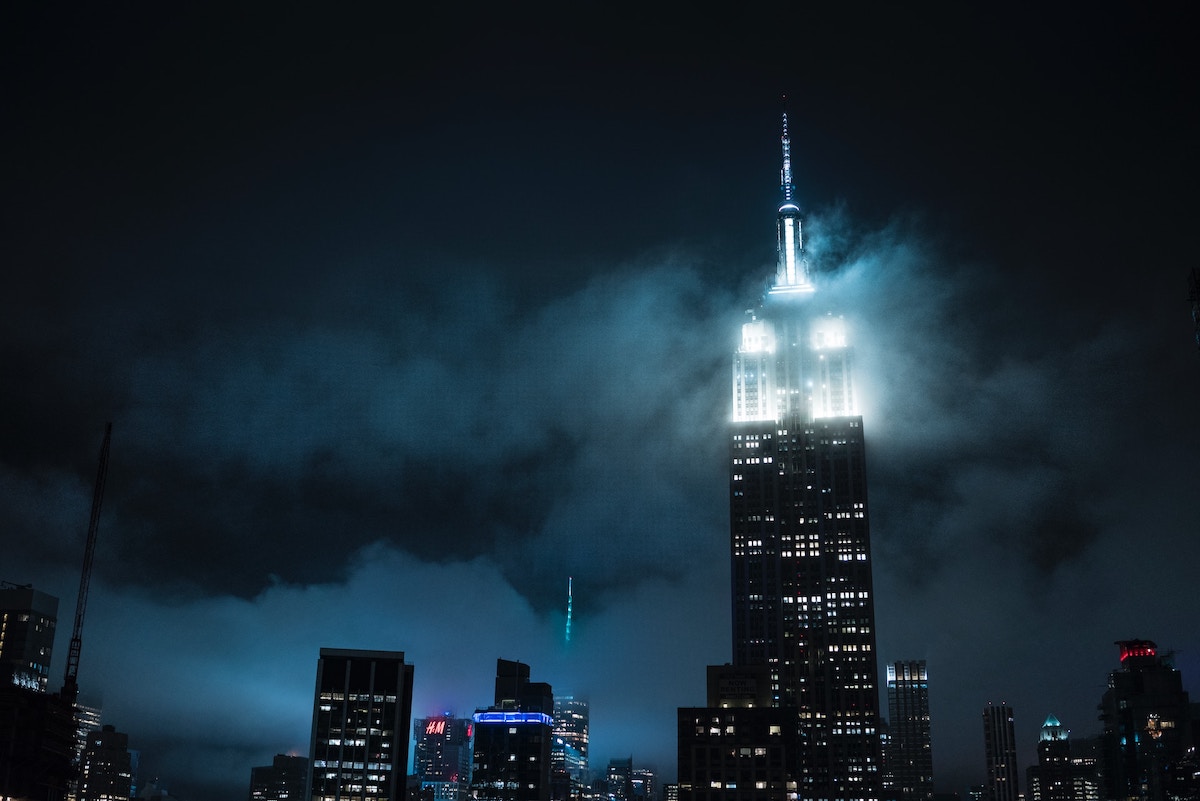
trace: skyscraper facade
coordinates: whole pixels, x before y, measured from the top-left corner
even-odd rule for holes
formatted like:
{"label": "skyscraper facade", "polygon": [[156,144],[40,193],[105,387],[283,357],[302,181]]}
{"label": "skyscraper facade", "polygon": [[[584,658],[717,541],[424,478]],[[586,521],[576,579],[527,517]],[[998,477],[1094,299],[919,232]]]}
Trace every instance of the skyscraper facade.
{"label": "skyscraper facade", "polygon": [[551,750],[552,796],[557,801],[564,799],[577,799],[585,793],[589,779],[589,735],[590,705],[586,699],[569,695],[561,695],[554,698],[554,724]]}
{"label": "skyscraper facade", "polygon": [[986,775],[984,801],[1018,801],[1019,791],[1013,709],[1003,704],[995,705],[989,704],[983,711]]}
{"label": "skyscraper facade", "polygon": [[1099,705],[1103,727],[1103,765],[1105,797],[1111,799],[1142,799],[1151,801],[1200,795],[1200,771],[1190,765],[1195,761],[1193,736],[1192,708],[1179,671],[1160,655],[1156,643],[1146,640],[1119,641],[1120,667],[1110,673],[1106,690]]}
{"label": "skyscraper facade", "polygon": [[904,801],[918,801],[933,798],[933,782],[928,673],[924,660],[896,662],[887,666],[888,738],[883,757],[883,783],[886,796]]}
{"label": "skyscraper facade", "polygon": [[448,715],[416,719],[413,725],[414,750],[413,759],[413,775],[420,789],[436,801],[462,801],[468,797],[471,773],[473,724],[471,720]]}
{"label": "skyscraper facade", "polygon": [[114,726],[106,725],[99,731],[91,733],[88,737],[80,768],[77,797],[81,801],[128,801],[133,793],[134,778],[132,757],[128,747],[128,735],[115,731]]}
{"label": "skyscraper facade", "polygon": [[798,718],[795,708],[776,706],[770,666],[765,665],[737,666],[707,666],[707,707],[677,709],[678,783],[675,791],[680,801],[794,801],[797,797],[796,767],[800,748]]}
{"label": "skyscraper facade", "polygon": [[648,769],[637,768],[633,770],[631,783],[634,801],[658,801],[658,779],[655,773]]}
{"label": "skyscraper facade", "polygon": [[607,796],[610,801],[634,801],[633,788],[633,774],[632,757],[610,759],[606,774],[606,780]]}
{"label": "skyscraper facade", "polygon": [[733,359],[730,483],[733,653],[734,666],[767,666],[773,705],[793,710],[801,741],[792,770],[798,796],[809,801],[848,801],[879,798],[880,788],[876,638],[863,426],[853,376],[849,331],[843,319],[823,312],[804,251],[801,211],[795,201],[791,176],[790,143],[785,114],[783,130],[782,202],[777,215],[777,266],[774,281],[742,327],[741,340]]}
{"label": "skyscraper facade", "polygon": [[1067,730],[1055,716],[1049,715],[1042,726],[1037,747],[1038,764],[1027,769],[1027,789],[1031,801],[1074,801],[1073,786],[1070,775],[1071,761],[1070,748]]}
{"label": "skyscraper facade", "polygon": [[1028,768],[1026,773],[1028,797],[1031,801],[1098,801],[1100,794],[1099,775],[1095,759],[1073,754],[1068,731],[1054,715],[1049,715],[1041,728],[1037,749],[1038,763]]}
{"label": "skyscraper facade", "polygon": [[376,801],[404,801],[414,667],[404,662],[404,652],[336,649],[321,648],[318,662],[310,752],[312,766],[308,794],[311,801],[346,801],[368,797]]}
{"label": "skyscraper facade", "polygon": [[552,689],[548,683],[530,682],[529,665],[498,658],[494,703],[491,707],[477,711],[473,716],[474,727],[471,796],[480,801],[550,801],[550,764],[554,703]]}
{"label": "skyscraper facade", "polygon": [[0,683],[12,684],[42,692],[47,690],[56,626],[58,598],[38,591],[31,586],[21,586],[5,583],[0,589]]}
{"label": "skyscraper facade", "polygon": [[308,757],[290,755],[276,754],[270,766],[252,767],[248,801],[299,801],[304,798],[305,789],[310,769]]}

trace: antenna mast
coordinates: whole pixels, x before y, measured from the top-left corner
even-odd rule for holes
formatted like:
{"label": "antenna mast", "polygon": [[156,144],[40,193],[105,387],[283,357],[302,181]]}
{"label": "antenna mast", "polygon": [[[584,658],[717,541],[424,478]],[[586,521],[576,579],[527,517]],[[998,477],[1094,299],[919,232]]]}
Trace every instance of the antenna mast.
{"label": "antenna mast", "polygon": [[792,178],[790,151],[790,139],[788,131],[788,123],[786,111],[782,114],[782,134],[781,139],[783,159],[783,165],[781,171],[781,188],[783,192],[783,203],[793,203],[794,186]]}
{"label": "antenna mast", "polygon": [[79,589],[72,637],[70,642],[62,695],[68,702],[74,704],[78,696],[77,678],[81,647],[81,634],[86,608],[101,505],[106,481],[112,426],[111,422],[107,423],[99,460],[99,465],[94,490]]}
{"label": "antenna mast", "polygon": [[568,577],[568,591],[567,608],[565,632],[565,642],[569,645],[571,638],[572,610],[572,605],[573,595],[572,591],[573,587],[573,577]]}

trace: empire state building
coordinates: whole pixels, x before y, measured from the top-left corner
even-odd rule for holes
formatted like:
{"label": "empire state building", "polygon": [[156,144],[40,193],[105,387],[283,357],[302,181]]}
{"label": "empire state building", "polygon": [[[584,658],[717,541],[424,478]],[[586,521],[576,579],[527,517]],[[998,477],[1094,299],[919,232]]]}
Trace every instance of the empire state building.
{"label": "empire state building", "polygon": [[857,406],[849,333],[842,318],[824,312],[805,257],[800,210],[794,199],[787,117],[783,118],[782,202],[778,210],[778,263],[773,283],[742,327],[740,345],[733,357],[730,468],[733,666],[761,670],[769,684],[769,703],[780,710],[794,710],[798,737],[789,768],[792,790],[804,801],[844,801],[879,798],[878,682],[863,420]]}

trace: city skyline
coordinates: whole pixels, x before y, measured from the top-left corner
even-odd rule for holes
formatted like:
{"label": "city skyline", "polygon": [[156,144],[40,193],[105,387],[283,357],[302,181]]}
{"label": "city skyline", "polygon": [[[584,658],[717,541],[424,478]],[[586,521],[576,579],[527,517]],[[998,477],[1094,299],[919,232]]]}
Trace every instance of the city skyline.
{"label": "city skyline", "polygon": [[[589,697],[592,763],[628,756],[671,779],[676,710],[705,698],[704,666],[731,661],[725,447],[732,335],[774,271],[779,111],[790,112],[793,172],[815,274],[852,329],[868,438],[879,662],[927,661],[937,790],[983,781],[979,710],[989,699],[1014,709],[1019,768],[1034,764],[1039,725],[1052,713],[1079,738],[1098,732],[1095,708],[1122,639],[1149,638],[1171,652],[1194,699],[1200,692],[1190,566],[1200,560],[1195,508],[1200,370],[1186,298],[1195,211],[1197,103],[1186,79],[1183,21],[1132,9],[1117,22],[1049,10],[1038,25],[959,7],[938,12],[739,9],[723,19],[590,8],[584,21],[466,6],[452,14],[240,10],[79,11],[67,19],[36,8],[6,10],[3,82],[9,112],[2,251],[12,276],[0,301],[5,436],[0,448],[0,578],[59,598],[51,690],[62,680],[100,436],[113,420],[112,452],[79,668],[82,701],[103,697],[104,715],[169,790],[187,801],[219,801],[245,789],[250,767],[306,747],[318,648],[401,650],[414,668],[413,715],[468,714],[489,700],[495,659],[521,660],[559,692]],[[571,643],[563,642],[568,576],[573,580]]]}

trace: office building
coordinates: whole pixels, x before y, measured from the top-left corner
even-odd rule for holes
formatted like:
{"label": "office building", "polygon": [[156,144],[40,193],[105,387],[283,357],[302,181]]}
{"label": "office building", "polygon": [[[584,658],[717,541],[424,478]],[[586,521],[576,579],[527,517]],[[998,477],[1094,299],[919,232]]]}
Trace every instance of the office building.
{"label": "office building", "polygon": [[650,769],[636,768],[632,771],[631,785],[633,801],[657,801],[658,783],[657,777]]}
{"label": "office building", "polygon": [[554,721],[554,701],[551,685],[530,681],[529,665],[498,658],[493,706],[477,711],[473,716],[474,727],[471,796],[480,801],[549,801],[551,785],[551,749]]}
{"label": "office building", "polygon": [[413,775],[423,797],[440,801],[462,801],[468,797],[471,777],[473,724],[471,720],[448,715],[416,719],[413,725],[414,750],[413,761]]}
{"label": "office building", "polygon": [[1188,797],[1192,793],[1200,794],[1200,777],[1192,766],[1195,760],[1193,734],[1192,708],[1179,671],[1172,666],[1167,657],[1159,655],[1157,644],[1147,640],[1118,640],[1120,667],[1109,674],[1108,685],[1099,705],[1103,729],[1102,761],[1105,795],[1109,799],[1143,799],[1151,801]]}
{"label": "office building", "polygon": [[[102,710],[100,706],[91,704],[86,704],[77,699],[74,706],[75,744],[72,759],[77,773],[83,761],[83,757],[88,745],[89,738],[93,732],[100,732],[102,728]],[[136,752],[131,752],[132,756]]]}
{"label": "office building", "polygon": [[588,795],[590,778],[589,765],[589,734],[590,706],[588,700],[570,695],[563,695],[554,697],[554,724],[551,751],[551,801],[576,801]]}
{"label": "office building", "polygon": [[44,692],[15,684],[0,683],[0,798],[14,798],[32,801],[62,801],[70,790],[76,773],[73,706],[59,694]]}
{"label": "office building", "polygon": [[609,761],[606,773],[606,782],[607,798],[611,801],[634,801],[632,756],[625,758],[616,758]]}
{"label": "office building", "polygon": [[678,709],[677,728],[678,758],[678,781],[673,790],[679,801],[787,801],[796,799],[798,783],[794,775],[800,748],[800,732],[795,708],[774,706],[774,684],[770,665],[735,666],[724,665],[707,667],[707,707]]}
{"label": "office building", "polygon": [[588,700],[570,695],[554,697],[554,741],[552,745],[552,766],[562,768],[575,782],[586,783],[589,770],[589,729],[590,707]]}
{"label": "office building", "polygon": [[1038,764],[1027,769],[1027,790],[1030,801],[1074,801],[1073,786],[1070,775],[1071,757],[1068,731],[1055,716],[1051,715],[1046,718],[1041,729],[1037,748]]}
{"label": "office building", "polygon": [[271,765],[251,768],[251,774],[248,801],[299,801],[304,798],[307,779],[310,771],[310,763],[308,757],[278,754],[274,757]]}
{"label": "office building", "polygon": [[321,648],[318,661],[310,751],[311,767],[308,795],[312,801],[346,801],[368,797],[376,801],[405,801],[406,777],[414,666],[405,663],[403,652]]}
{"label": "office building", "polygon": [[989,703],[983,712],[986,776],[984,801],[1018,801],[1019,793],[1013,710],[1005,704],[995,705]]}
{"label": "office building", "polygon": [[883,756],[883,788],[885,796],[902,801],[931,801],[933,794],[933,779],[928,676],[925,660],[897,662],[887,665],[888,727]]}
{"label": "office building", "polygon": [[47,691],[56,626],[58,602],[56,597],[37,591],[30,585],[21,586],[5,582],[0,585],[0,683],[11,684],[41,692]]}
{"label": "office building", "polygon": [[77,787],[77,801],[128,801],[133,794],[135,780],[132,756],[128,746],[128,736],[115,730],[112,725],[104,725],[101,730],[90,733],[82,757]]}
{"label": "office building", "polygon": [[1041,729],[1037,749],[1038,763],[1026,770],[1027,798],[1031,801],[1098,801],[1100,794],[1100,785],[1097,761],[1086,756],[1074,754],[1068,731],[1054,715],[1048,715]]}
{"label": "office building", "polygon": [[809,801],[854,801],[880,798],[880,752],[875,620],[863,425],[852,368],[851,331],[845,320],[824,308],[803,247],[802,221],[791,180],[790,141],[784,115],[782,197],[777,216],[777,265],[774,281],[742,327],[740,343],[733,360],[730,481],[733,665],[768,667],[773,705],[793,710],[803,746],[792,769],[799,797]]}

